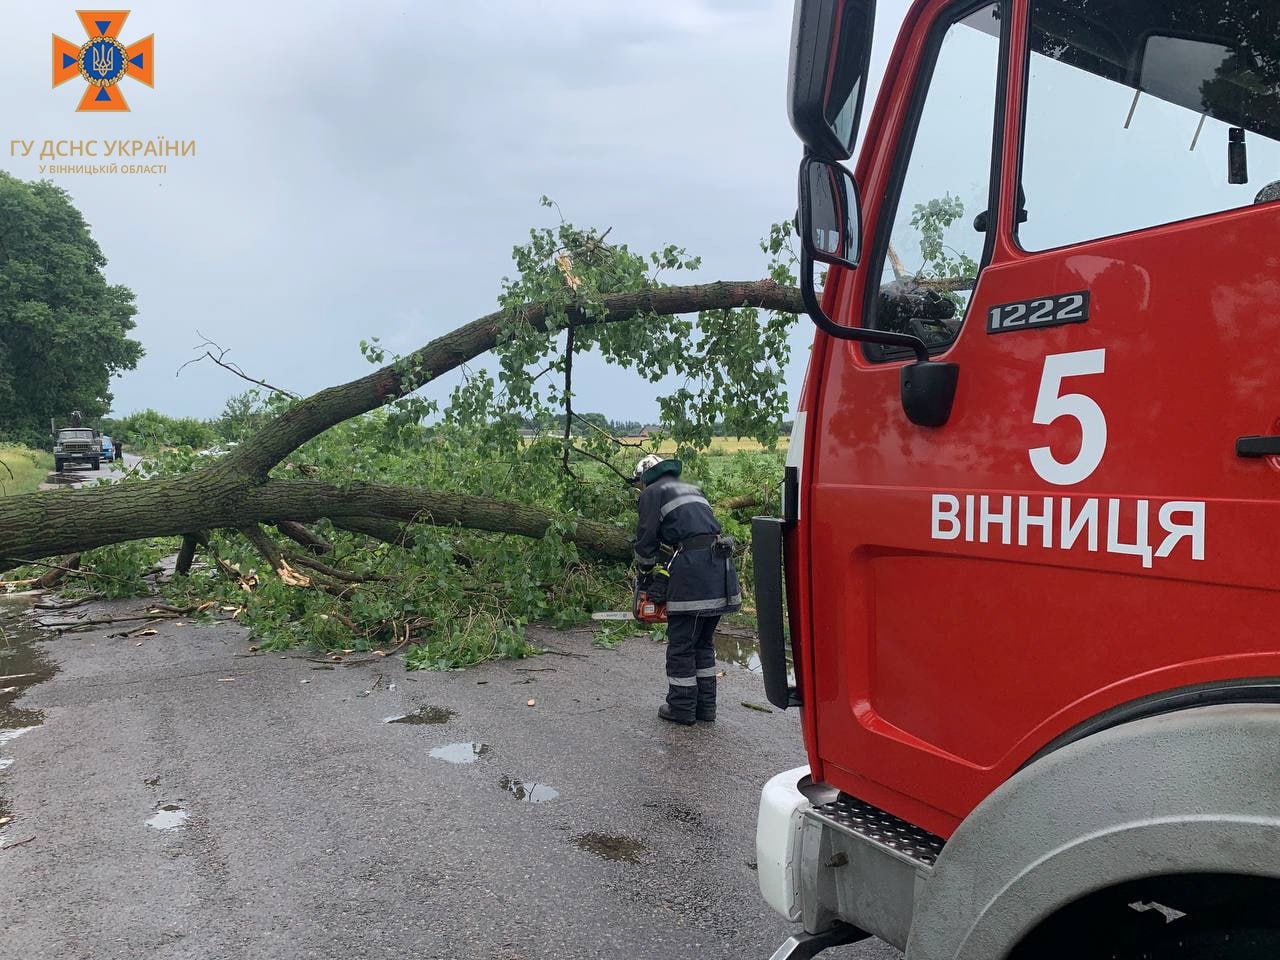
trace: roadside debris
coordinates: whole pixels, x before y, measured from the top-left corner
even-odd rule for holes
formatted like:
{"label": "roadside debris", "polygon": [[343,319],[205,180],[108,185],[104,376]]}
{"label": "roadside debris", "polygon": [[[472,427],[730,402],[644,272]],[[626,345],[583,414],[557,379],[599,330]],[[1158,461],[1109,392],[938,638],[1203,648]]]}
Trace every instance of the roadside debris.
{"label": "roadside debris", "polygon": [[383,679],[381,675],[378,675],[368,689],[366,689],[357,695],[358,698],[365,698],[371,695],[381,684]]}

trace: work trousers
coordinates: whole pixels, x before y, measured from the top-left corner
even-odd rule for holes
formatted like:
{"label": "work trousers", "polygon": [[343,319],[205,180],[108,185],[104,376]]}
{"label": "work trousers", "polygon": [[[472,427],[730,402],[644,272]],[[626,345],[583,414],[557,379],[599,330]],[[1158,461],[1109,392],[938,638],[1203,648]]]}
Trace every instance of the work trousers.
{"label": "work trousers", "polygon": [[716,700],[716,676],[714,636],[720,615],[677,615],[668,616],[666,667],[669,686],[667,701],[672,713],[681,718],[714,719]]}

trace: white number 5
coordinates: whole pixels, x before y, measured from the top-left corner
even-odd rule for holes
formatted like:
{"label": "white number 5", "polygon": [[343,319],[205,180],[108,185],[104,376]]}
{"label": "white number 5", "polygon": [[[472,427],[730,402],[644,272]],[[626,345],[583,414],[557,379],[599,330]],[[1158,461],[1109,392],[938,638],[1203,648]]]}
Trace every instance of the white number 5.
{"label": "white number 5", "polygon": [[1080,450],[1074,460],[1064,464],[1057,460],[1048,446],[1029,449],[1030,462],[1037,473],[1044,481],[1060,486],[1078,483],[1088,478],[1098,466],[1105,452],[1107,437],[1107,425],[1103,411],[1093,399],[1083,394],[1059,394],[1062,380],[1069,377],[1104,373],[1105,348],[1046,356],[1033,418],[1034,424],[1047,425],[1064,416],[1072,417],[1079,423],[1082,432]]}

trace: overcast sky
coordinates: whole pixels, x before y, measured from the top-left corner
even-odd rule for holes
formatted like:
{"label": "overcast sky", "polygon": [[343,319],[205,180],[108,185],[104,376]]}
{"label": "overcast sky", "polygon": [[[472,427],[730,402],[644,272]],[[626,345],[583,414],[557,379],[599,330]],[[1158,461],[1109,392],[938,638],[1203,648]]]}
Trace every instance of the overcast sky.
{"label": "overcast sky", "polygon": [[[10,157],[9,140],[151,138],[198,141],[196,158],[170,159],[164,176],[52,178],[71,192],[109,259],[108,278],[136,291],[145,360],[114,384],[117,414],[151,406],[171,413],[212,416],[245,385],[211,367],[176,372],[204,333],[227,347],[246,370],[297,391],[310,391],[368,371],[357,342],[377,334],[393,350],[408,350],[494,307],[501,277],[511,272],[510,249],[535,225],[552,222],[537,197],[550,194],[574,222],[613,228],[612,238],[646,250],[674,241],[704,257],[700,280],[759,278],[766,265],[757,243],[771,222],[791,216],[800,146],[786,122],[785,87],[792,0],[652,0],[631,4],[582,0],[492,0],[487,4],[313,0],[135,3],[120,38],[126,44],[155,33],[155,89],[127,79],[120,86],[133,111],[126,114],[76,113],[82,81],[50,89],[50,34],[83,42],[75,4],[1,0],[6,50],[0,69],[0,165],[26,180],[39,177],[38,157]],[[574,374],[581,408],[639,420],[656,416],[652,386],[594,363]],[[788,381],[793,405],[812,333],[807,323],[798,328]],[[880,61],[905,4],[881,2]]]}

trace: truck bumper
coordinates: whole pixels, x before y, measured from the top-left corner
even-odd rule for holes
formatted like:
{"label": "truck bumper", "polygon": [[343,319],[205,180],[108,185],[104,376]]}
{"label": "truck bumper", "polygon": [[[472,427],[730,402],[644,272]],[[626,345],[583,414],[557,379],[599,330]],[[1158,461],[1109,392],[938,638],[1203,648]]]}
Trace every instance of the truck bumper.
{"label": "truck bumper", "polygon": [[804,811],[812,807],[810,802],[800,791],[798,785],[809,773],[809,767],[803,766],[779,774],[770,779],[763,789],[760,800],[757,824],[756,849],[758,881],[762,895],[769,906],[792,922],[801,920],[800,892],[798,882],[799,850]]}
{"label": "truck bumper", "polygon": [[[911,931],[915,902],[928,879],[945,841],[882,810],[820,783],[813,783],[804,766],[773,777],[762,791],[757,828],[758,884],[767,903],[790,921],[802,923],[808,935],[839,931],[845,936],[874,935],[901,949],[905,947]],[[810,948],[824,949],[811,939]]]}

